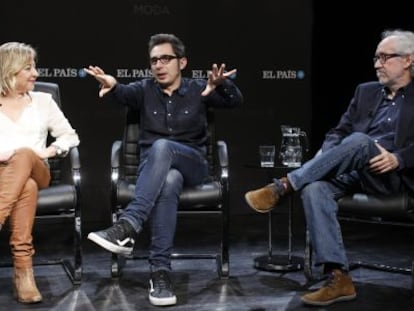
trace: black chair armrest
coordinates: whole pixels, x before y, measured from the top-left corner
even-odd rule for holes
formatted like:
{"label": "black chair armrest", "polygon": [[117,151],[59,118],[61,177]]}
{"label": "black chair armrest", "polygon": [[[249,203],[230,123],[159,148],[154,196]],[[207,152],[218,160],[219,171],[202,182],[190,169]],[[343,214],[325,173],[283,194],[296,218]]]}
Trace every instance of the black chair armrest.
{"label": "black chair armrest", "polygon": [[80,164],[79,151],[77,147],[73,147],[70,149],[69,156],[70,154],[71,168],[73,169],[80,170],[81,166]]}
{"label": "black chair armrest", "polygon": [[76,187],[80,186],[80,181],[81,177],[80,172],[81,166],[80,162],[79,151],[77,147],[72,147],[69,152],[71,167],[72,179]]}
{"label": "black chair armrest", "polygon": [[113,142],[111,152],[111,197],[112,207],[117,206],[118,196],[118,192],[119,172],[120,161],[122,142],[121,140],[117,140]]}
{"label": "black chair armrest", "polygon": [[228,158],[227,144],[224,141],[221,140],[217,141],[217,148],[219,167],[221,169],[217,172],[219,177],[220,181],[225,188],[227,189],[228,185],[228,179],[229,175],[228,166],[229,163]]}
{"label": "black chair armrest", "polygon": [[122,141],[121,140],[117,140],[113,142],[111,152],[111,179],[113,187],[116,188],[116,183],[118,182],[119,176],[120,156],[121,149],[122,145]]}
{"label": "black chair armrest", "polygon": [[122,141],[121,140],[117,140],[113,142],[111,152],[111,168],[114,169],[118,169],[120,164],[120,154],[122,145]]}
{"label": "black chair armrest", "polygon": [[220,140],[221,141],[217,141],[217,148],[219,163],[221,168],[227,168],[228,166],[228,156],[227,145],[224,141]]}

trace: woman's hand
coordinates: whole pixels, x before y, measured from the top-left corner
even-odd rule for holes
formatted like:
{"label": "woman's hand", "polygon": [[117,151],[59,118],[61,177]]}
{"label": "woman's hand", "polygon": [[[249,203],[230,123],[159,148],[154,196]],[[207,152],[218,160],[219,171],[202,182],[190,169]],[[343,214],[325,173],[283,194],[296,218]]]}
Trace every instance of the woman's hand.
{"label": "woman's hand", "polygon": [[45,149],[41,151],[36,152],[36,153],[41,159],[45,159],[49,158],[54,157],[57,155],[57,147],[53,145],[51,145]]}

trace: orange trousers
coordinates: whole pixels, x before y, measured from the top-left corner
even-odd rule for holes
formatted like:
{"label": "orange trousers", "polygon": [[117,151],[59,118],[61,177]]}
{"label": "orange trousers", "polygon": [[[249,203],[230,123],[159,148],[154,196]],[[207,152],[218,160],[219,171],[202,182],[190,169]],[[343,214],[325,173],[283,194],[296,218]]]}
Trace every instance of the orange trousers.
{"label": "orange trousers", "polygon": [[11,251],[15,268],[28,268],[32,267],[32,257],[35,252],[32,241],[32,231],[37,208],[38,190],[48,186],[51,178],[49,169],[44,160],[38,157],[34,151],[29,148],[21,148],[16,150],[16,152],[7,162],[0,162],[0,224],[3,226],[9,216],[10,229],[11,233],[10,242]]}

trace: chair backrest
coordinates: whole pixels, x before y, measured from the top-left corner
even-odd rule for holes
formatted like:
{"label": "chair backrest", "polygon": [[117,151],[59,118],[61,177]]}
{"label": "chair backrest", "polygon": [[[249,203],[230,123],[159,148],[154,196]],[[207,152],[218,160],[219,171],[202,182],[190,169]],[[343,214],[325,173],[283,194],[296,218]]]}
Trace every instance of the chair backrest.
{"label": "chair backrest", "polygon": [[[36,81],[35,84],[34,91],[49,93],[62,110],[62,104],[60,94],[59,85],[55,83],[50,82]],[[58,157],[55,157],[48,160],[50,168],[51,177],[51,181],[50,185],[56,185],[61,183],[63,178],[62,173],[62,159]],[[48,143],[49,144],[52,137],[48,136]]]}
{"label": "chair backrest", "polygon": [[35,84],[34,90],[36,91],[43,92],[51,94],[53,98],[59,106],[60,108],[61,106],[61,99],[60,94],[59,85],[55,83],[39,81],[36,81]]}
{"label": "chair backrest", "polygon": [[[125,115],[126,113],[126,123],[124,128],[120,164],[120,173],[124,180],[130,183],[135,183],[137,176],[137,170],[139,163],[139,157],[140,153],[138,141],[139,133],[139,113],[135,110],[126,108]],[[215,174],[214,170],[217,159],[215,136],[214,112],[211,108],[207,112],[208,130],[207,157],[212,179]]]}
{"label": "chair backrest", "polygon": [[[62,221],[72,220],[73,250],[73,259],[67,258],[50,258],[40,261],[36,260],[34,264],[47,265],[61,265],[71,280],[73,284],[80,285],[82,276],[82,250],[81,246],[82,234],[81,206],[80,201],[80,181],[81,183],[79,153],[77,147],[72,147],[67,156],[63,158],[59,157],[53,157],[48,159],[51,175],[51,181],[50,186],[39,190],[36,214],[36,220],[39,221],[45,220],[45,224],[50,224],[51,219]],[[34,91],[44,92],[51,94],[58,106],[62,109],[59,85],[55,83],[39,81],[35,83]],[[48,140],[48,145],[55,139],[49,135]],[[66,233],[66,231],[60,229],[60,233]]]}

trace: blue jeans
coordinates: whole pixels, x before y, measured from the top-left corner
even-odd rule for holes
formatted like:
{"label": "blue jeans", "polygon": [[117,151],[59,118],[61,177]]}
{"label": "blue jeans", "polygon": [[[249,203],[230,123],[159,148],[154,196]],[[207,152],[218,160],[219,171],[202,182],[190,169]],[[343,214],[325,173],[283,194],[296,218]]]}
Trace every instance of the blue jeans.
{"label": "blue jeans", "polygon": [[362,191],[372,194],[388,194],[395,193],[401,190],[401,180],[397,171],[385,174],[370,174],[368,167],[369,160],[380,153],[373,140],[364,133],[354,133],[347,137],[338,145],[316,156],[305,163],[302,167],[290,172],[287,176],[294,190],[301,190],[301,197],[307,224],[315,254],[315,265],[320,265],[326,263],[334,263],[342,265],[345,269],[349,268],[339,223],[336,216],[338,208],[336,200],[348,193]]}
{"label": "blue jeans", "polygon": [[177,210],[180,194],[184,186],[200,185],[208,175],[208,163],[203,152],[199,150],[180,143],[165,139],[158,139],[151,147],[142,149],[140,159],[134,197],[125,209],[120,218],[129,222],[137,232],[141,231],[145,221],[149,219],[151,232],[151,243],[149,253],[149,261],[152,271],[163,269],[171,270],[171,262],[170,257],[172,250],[176,226]]}

